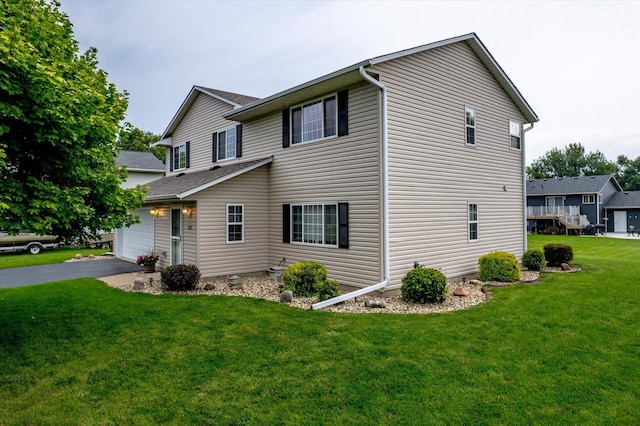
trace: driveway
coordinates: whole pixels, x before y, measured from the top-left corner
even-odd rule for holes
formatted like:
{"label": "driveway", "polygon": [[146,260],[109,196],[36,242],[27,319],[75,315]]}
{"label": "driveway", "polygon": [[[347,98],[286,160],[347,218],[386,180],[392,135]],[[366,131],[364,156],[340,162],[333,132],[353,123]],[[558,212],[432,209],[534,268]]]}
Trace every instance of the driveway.
{"label": "driveway", "polygon": [[54,264],[4,269],[0,269],[0,288],[4,288],[36,284],[82,277],[102,277],[127,273],[142,271],[142,267],[136,264],[117,259],[110,259],[108,260],[97,260]]}

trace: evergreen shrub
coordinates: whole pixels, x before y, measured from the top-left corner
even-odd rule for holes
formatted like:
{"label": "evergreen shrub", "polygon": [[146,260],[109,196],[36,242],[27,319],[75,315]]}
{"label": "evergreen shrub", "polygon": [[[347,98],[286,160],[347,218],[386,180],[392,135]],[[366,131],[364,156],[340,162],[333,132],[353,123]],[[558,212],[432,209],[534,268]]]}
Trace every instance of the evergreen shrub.
{"label": "evergreen shrub", "polygon": [[518,263],[514,254],[503,251],[497,251],[486,254],[479,259],[479,280],[484,281],[515,282],[520,279],[520,269]]}

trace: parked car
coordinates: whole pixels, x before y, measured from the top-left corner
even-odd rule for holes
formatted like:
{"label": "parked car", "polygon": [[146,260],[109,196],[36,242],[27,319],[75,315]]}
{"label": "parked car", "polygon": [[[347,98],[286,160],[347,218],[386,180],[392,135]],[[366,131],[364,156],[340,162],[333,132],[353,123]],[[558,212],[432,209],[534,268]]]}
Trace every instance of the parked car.
{"label": "parked car", "polygon": [[32,254],[39,254],[43,249],[54,248],[58,245],[58,237],[49,235],[39,236],[35,234],[21,231],[16,235],[10,235],[5,231],[0,231],[0,252],[27,251]]}

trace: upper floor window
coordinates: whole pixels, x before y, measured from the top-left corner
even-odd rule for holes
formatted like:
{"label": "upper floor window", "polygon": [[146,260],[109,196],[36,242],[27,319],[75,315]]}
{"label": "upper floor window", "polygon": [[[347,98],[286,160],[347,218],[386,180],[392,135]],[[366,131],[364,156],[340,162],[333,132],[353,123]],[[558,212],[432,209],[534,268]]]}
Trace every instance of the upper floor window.
{"label": "upper floor window", "polygon": [[583,204],[594,204],[595,202],[595,195],[593,194],[586,194],[582,196],[583,200]]}
{"label": "upper floor window", "polygon": [[220,160],[235,158],[236,156],[236,129],[237,128],[233,127],[218,133],[217,154],[217,159]]}
{"label": "upper floor window", "polygon": [[598,194],[598,202],[599,204],[603,204],[603,194]]}
{"label": "upper floor window", "polygon": [[522,127],[521,123],[517,121],[509,120],[510,144],[510,148],[520,150],[521,148]]}
{"label": "upper floor window", "polygon": [[468,203],[468,241],[475,241],[479,239],[479,232],[478,228],[479,224],[478,207],[478,203]]}
{"label": "upper floor window", "polygon": [[466,106],[465,109],[465,116],[466,138],[466,145],[476,145],[476,116],[475,111],[473,108]]}
{"label": "upper floor window", "polygon": [[335,136],[337,132],[337,113],[336,96],[332,95],[323,99],[317,100],[291,109],[291,138],[292,144],[296,144],[325,138]]}
{"label": "upper floor window", "polygon": [[173,170],[178,170],[187,168],[187,146],[188,145],[184,144],[179,146],[173,147]]}

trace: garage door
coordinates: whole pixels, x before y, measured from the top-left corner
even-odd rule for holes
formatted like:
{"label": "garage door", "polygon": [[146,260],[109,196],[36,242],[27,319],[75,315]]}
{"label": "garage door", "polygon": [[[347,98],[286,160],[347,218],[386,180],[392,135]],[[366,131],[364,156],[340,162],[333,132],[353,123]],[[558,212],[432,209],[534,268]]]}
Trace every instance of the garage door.
{"label": "garage door", "polygon": [[133,212],[140,217],[141,222],[128,228],[119,229],[117,237],[118,241],[118,257],[130,260],[135,260],[137,256],[145,254],[148,250],[154,246],[154,240],[153,217],[150,212],[150,209],[139,209]]}

